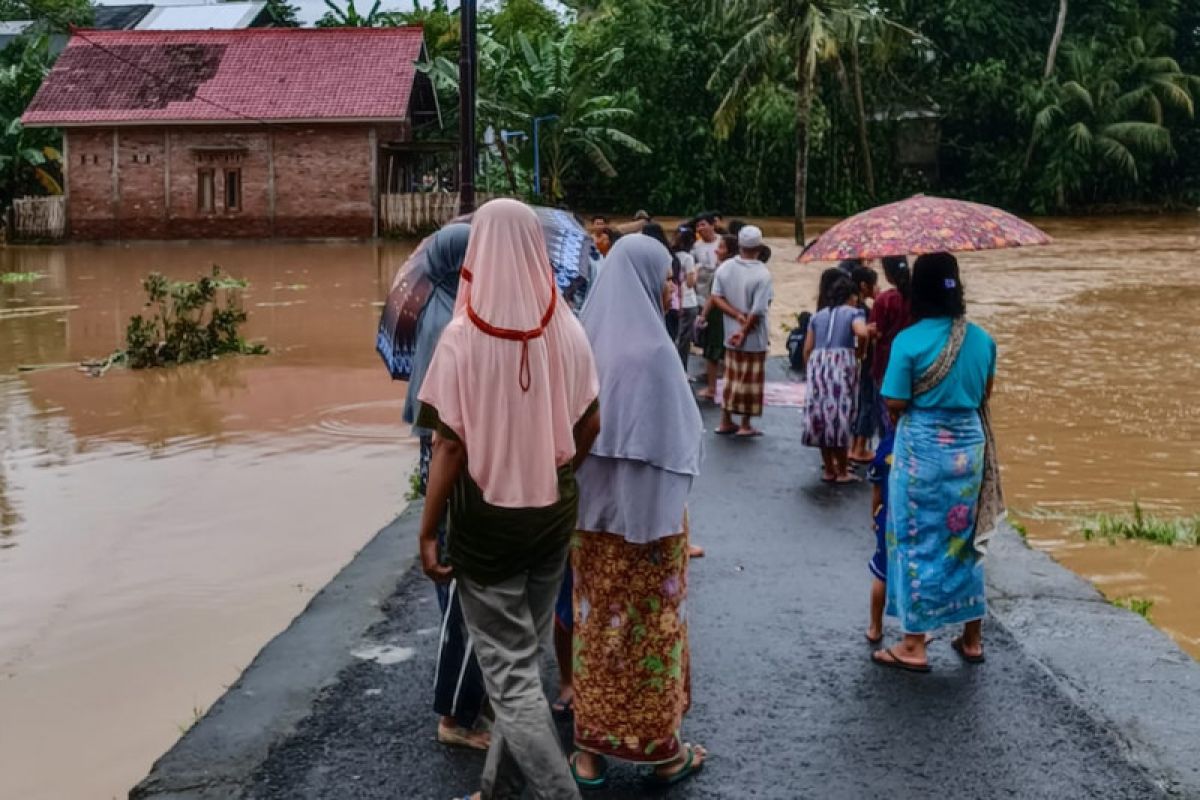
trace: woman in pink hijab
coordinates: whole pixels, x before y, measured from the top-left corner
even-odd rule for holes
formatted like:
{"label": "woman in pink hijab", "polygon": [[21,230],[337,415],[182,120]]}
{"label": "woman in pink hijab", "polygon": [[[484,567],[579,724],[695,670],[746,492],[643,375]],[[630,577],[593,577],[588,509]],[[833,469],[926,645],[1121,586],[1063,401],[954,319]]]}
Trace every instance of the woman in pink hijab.
{"label": "woman in pink hijab", "polygon": [[[456,578],[463,611],[496,716],[480,796],[489,800],[519,797],[527,784],[535,798],[578,798],[578,791],[563,753],[543,691],[539,667],[539,646],[549,628],[579,507],[575,473],[599,432],[597,375],[587,337],[557,291],[540,223],[532,210],[515,200],[495,200],[483,206],[474,217],[453,318],[443,333],[419,394],[418,424],[436,431],[420,537],[423,570],[437,582]],[[449,503],[448,566],[437,557],[437,510]]]}

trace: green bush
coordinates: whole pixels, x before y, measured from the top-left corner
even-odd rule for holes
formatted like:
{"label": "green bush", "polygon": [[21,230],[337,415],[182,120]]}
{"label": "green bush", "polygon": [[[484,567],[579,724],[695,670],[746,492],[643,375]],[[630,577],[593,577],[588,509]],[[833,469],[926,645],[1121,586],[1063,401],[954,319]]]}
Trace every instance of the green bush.
{"label": "green bush", "polygon": [[126,332],[126,355],[129,366],[137,369],[211,359],[224,354],[262,354],[268,352],[262,344],[248,344],[240,333],[240,327],[248,318],[240,303],[240,291],[248,286],[246,281],[224,277],[215,264],[210,275],[202,276],[197,281],[171,281],[159,273],[151,273],[142,283],[147,295],[147,307],[155,309],[152,316],[136,315],[130,319]]}

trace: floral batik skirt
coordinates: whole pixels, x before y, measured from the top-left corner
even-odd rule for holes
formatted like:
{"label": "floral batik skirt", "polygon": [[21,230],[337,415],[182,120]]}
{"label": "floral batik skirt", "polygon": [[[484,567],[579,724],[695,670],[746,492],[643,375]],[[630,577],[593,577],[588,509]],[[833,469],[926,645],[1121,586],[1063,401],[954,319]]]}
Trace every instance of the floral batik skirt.
{"label": "floral batik skirt", "polygon": [[574,571],[574,604],[575,624],[573,642],[575,745],[583,750],[634,762],[657,764],[672,761],[681,754],[680,726],[690,703],[690,660],[686,606],[688,540],[686,525],[683,533],[646,544],[631,544],[619,535],[578,531],[572,541],[571,564]]}
{"label": "floral batik skirt", "polygon": [[849,448],[852,437],[852,425],[858,397],[859,368],[855,350],[851,348],[820,348],[812,353],[807,365],[807,399],[805,409],[805,427],[801,442],[806,446],[826,448]]}
{"label": "floral batik skirt", "polygon": [[896,434],[889,483],[887,531],[887,613],[898,618],[904,633],[927,633],[945,626],[984,618],[986,611],[983,563],[972,545],[976,509],[982,478],[985,442],[980,416],[976,411],[949,411],[910,409],[900,420]]}

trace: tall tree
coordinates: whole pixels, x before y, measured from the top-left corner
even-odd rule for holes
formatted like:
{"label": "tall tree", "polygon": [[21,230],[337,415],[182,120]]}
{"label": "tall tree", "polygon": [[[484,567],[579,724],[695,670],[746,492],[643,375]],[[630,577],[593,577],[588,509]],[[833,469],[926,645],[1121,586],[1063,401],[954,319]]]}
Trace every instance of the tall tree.
{"label": "tall tree", "polygon": [[[714,118],[718,136],[728,136],[742,111],[750,89],[778,70],[779,59],[790,60],[795,86],[795,112],[794,233],[797,244],[805,242],[811,142],[810,129],[818,72],[823,64],[841,63],[842,46],[848,45],[856,66],[859,41],[869,27],[894,25],[873,8],[853,0],[732,0],[715,4],[723,19],[741,25],[742,35],[717,66],[708,82],[711,89],[724,89],[723,100]],[[860,91],[855,91],[861,146],[869,152],[869,140],[866,134],[866,114]]]}
{"label": "tall tree", "polygon": [[1059,9],[1054,32],[1051,40],[1044,71],[1044,79],[1049,79],[1053,74],[1056,66],[1057,56],[1064,34],[1069,10],[1069,0],[1060,0]]}

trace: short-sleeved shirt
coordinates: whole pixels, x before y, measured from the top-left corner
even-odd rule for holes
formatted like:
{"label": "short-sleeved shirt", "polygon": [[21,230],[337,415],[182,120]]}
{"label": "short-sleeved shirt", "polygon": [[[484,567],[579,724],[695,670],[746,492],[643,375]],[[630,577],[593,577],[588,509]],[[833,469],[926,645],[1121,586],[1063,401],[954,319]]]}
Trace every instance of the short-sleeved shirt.
{"label": "short-sleeved shirt", "polygon": [[697,275],[697,268],[695,260],[691,254],[684,252],[680,252],[676,254],[680,262],[683,278],[681,307],[685,309],[698,308],[700,304],[696,288],[688,286],[688,280],[689,276]]}
{"label": "short-sleeved shirt", "polygon": [[865,320],[866,314],[863,309],[843,305],[841,306],[824,308],[817,312],[810,321],[810,328],[814,336],[814,350],[829,349],[853,349],[857,345],[853,327],[855,320]]}
{"label": "short-sleeved shirt", "polygon": [[879,335],[876,344],[874,359],[872,366],[872,376],[878,386],[883,380],[890,355],[891,346],[896,336],[912,323],[910,304],[898,290],[891,289],[879,294],[869,316],[869,321],[876,325]]}
{"label": "short-sleeved shirt", "polygon": [[710,295],[715,273],[720,265],[717,252],[720,242],[720,238],[715,238],[711,243],[698,239],[692,249],[692,254],[697,271],[697,283],[696,290],[700,299],[707,300]]}
{"label": "short-sleeved shirt", "polygon": [[[566,546],[576,526],[578,511],[578,488],[572,463],[557,467],[559,500],[553,504],[540,508],[508,508],[491,505],[485,500],[481,489],[464,467],[454,486],[449,503],[448,528],[448,559],[456,571],[481,584],[492,585],[518,574]],[[428,404],[421,404],[417,423],[443,437],[459,440],[454,431],[441,422],[436,408]],[[599,409],[594,401],[579,419],[577,425]]]}
{"label": "short-sleeved shirt", "polygon": [[758,315],[759,323],[746,335],[741,347],[732,347],[729,339],[742,328],[735,318],[724,315],[725,346],[729,349],[744,352],[766,352],[769,348],[769,324],[767,316],[773,296],[773,284],[770,272],[763,262],[755,260],[747,260],[737,257],[728,260],[720,266],[714,278],[712,294],[724,299],[737,309],[745,313]]}
{"label": "short-sleeved shirt", "polygon": [[912,384],[932,366],[948,340],[953,320],[947,317],[920,320],[900,333],[893,342],[888,366],[881,393],[884,397],[909,401],[914,408],[953,410],[975,410],[981,407],[985,399],[987,382],[995,374],[997,355],[995,341],[980,326],[968,324],[959,357],[945,379],[933,389],[916,397],[912,396]]}

